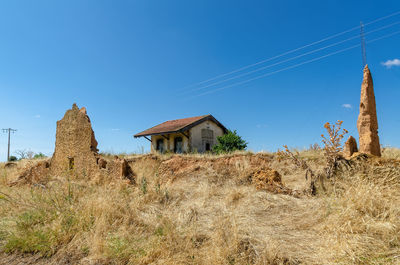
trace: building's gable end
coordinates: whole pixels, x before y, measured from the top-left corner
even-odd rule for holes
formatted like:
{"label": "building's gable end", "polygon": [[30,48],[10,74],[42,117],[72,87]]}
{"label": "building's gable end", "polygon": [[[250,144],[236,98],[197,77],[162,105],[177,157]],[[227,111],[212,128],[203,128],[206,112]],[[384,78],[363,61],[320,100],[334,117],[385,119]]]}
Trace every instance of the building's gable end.
{"label": "building's gable end", "polygon": [[186,131],[202,123],[207,121],[211,121],[219,127],[225,132],[223,133],[227,133],[228,131],[222,124],[211,115],[208,115],[203,118],[184,127],[183,127],[178,131],[182,132]]}
{"label": "building's gable end", "polygon": [[219,124],[215,122],[211,119],[206,119],[189,129],[191,150],[195,152],[204,152],[211,151],[213,146],[217,144],[217,137],[222,136],[225,132],[225,128],[222,128]]}

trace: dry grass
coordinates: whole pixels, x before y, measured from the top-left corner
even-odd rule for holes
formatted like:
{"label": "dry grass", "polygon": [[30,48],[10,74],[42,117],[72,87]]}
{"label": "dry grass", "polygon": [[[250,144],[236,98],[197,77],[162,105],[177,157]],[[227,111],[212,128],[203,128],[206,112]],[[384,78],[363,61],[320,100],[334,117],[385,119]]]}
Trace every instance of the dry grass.
{"label": "dry grass", "polygon": [[[0,255],[0,263],[16,264],[20,263],[55,264],[71,263],[76,264],[400,264],[400,161],[396,166],[393,154],[388,155],[385,149],[383,159],[354,162],[351,168],[342,172],[335,178],[325,183],[327,190],[314,197],[306,196],[296,197],[259,191],[252,185],[242,181],[242,173],[259,161],[256,154],[237,154],[219,157],[210,155],[154,156],[133,156],[130,164],[137,177],[135,186],[121,182],[101,183],[96,184],[78,179],[71,181],[64,179],[52,180],[46,187],[24,186],[7,187],[7,183],[14,179],[21,165],[13,169],[5,169],[0,164],[0,241],[0,247],[5,254]],[[269,157],[269,166],[280,172],[284,183],[293,190],[307,188],[303,172],[286,160],[279,160],[272,154],[260,154]],[[324,161],[317,149],[299,154],[314,167],[324,167]],[[168,180],[163,179],[166,166],[175,161],[181,163]],[[34,253],[27,256],[20,253]]]}
{"label": "dry grass", "polygon": [[383,147],[385,148],[382,148],[382,157],[384,158],[391,159],[395,159],[400,160],[400,148],[387,147]]}

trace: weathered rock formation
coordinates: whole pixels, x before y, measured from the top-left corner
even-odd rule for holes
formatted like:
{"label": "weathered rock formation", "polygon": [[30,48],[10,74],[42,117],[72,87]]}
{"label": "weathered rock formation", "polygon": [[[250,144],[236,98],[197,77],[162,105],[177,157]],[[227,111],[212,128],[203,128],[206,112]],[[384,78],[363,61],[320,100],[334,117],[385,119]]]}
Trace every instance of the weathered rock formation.
{"label": "weathered rock formation", "polygon": [[345,143],[343,152],[343,156],[347,158],[351,157],[354,154],[352,153],[358,152],[357,143],[354,137],[352,136],[351,135]]}
{"label": "weathered rock formation", "polygon": [[359,134],[359,145],[361,153],[371,154],[377,156],[381,156],[380,146],[378,134],[378,127],[375,98],[373,87],[373,82],[371,74],[367,64],[364,69],[362,86],[361,87],[360,112],[358,117],[357,126]]}

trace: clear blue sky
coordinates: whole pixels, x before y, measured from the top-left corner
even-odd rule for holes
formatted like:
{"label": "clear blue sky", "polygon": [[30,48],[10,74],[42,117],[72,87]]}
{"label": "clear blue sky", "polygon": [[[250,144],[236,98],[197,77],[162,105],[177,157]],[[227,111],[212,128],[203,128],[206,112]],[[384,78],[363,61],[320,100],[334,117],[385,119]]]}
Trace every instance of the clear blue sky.
{"label": "clear blue sky", "polygon": [[[197,95],[219,87],[225,84],[192,92],[187,86],[285,52],[357,26],[361,20],[366,23],[400,10],[400,0],[330,1],[279,1],[185,0],[153,1],[147,0],[127,1],[78,0],[58,1],[1,1],[0,6],[0,127],[19,129],[12,137],[12,150],[24,149],[51,154],[54,148],[56,123],[74,103],[87,108],[101,151],[124,152],[139,152],[142,146],[148,151],[149,143],[143,139],[133,139],[132,135],[166,120],[206,114],[212,114],[228,128],[235,129],[249,142],[249,149],[256,151],[265,150],[273,151],[285,144],[294,147],[306,147],[312,143],[319,142],[324,123],[340,119],[353,136],[358,137],[356,127],[362,71],[361,51],[359,47],[250,82],[201,96]],[[381,63],[400,58],[400,34],[367,45],[367,59],[374,78],[379,124],[379,135],[383,145],[400,146],[400,67],[396,60],[390,68]],[[359,38],[228,82],[229,84],[294,65],[360,43]],[[259,66],[265,66],[358,35],[359,29],[338,37]],[[400,21],[400,14],[367,26],[366,32]],[[400,30],[400,23],[391,27],[366,35],[367,41]],[[0,160],[6,158],[7,137],[3,132],[0,136]]]}

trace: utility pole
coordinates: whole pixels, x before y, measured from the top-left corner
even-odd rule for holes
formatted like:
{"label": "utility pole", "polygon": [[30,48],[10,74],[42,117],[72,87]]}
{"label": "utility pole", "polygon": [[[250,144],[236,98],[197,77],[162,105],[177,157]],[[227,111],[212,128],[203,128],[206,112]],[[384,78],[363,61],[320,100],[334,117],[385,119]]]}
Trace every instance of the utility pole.
{"label": "utility pole", "polygon": [[10,136],[11,132],[14,133],[18,130],[10,128],[9,128],[5,129],[3,129],[3,130],[4,133],[8,133],[8,146],[7,161],[11,160],[10,159]]}
{"label": "utility pole", "polygon": [[367,63],[366,54],[365,34],[364,31],[364,25],[362,21],[360,21],[360,32],[361,42],[362,54],[363,66],[364,68]]}

